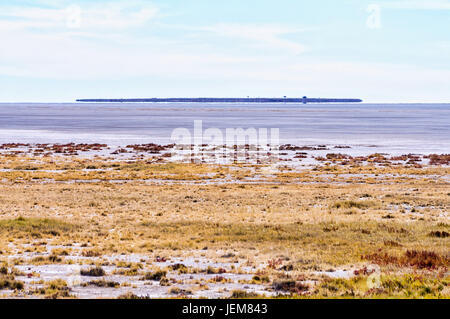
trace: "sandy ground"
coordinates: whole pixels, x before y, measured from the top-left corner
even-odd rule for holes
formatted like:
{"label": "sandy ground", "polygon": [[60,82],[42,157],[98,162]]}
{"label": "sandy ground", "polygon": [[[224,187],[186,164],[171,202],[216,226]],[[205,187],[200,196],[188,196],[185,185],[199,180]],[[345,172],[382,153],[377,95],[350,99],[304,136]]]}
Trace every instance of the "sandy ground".
{"label": "sandy ground", "polygon": [[323,146],[283,146],[275,160],[272,153],[242,149],[240,155],[217,164],[205,149],[191,157],[179,152],[174,154],[172,145],[132,145],[118,149],[99,144],[81,145],[19,145],[9,144],[0,146],[0,296],[12,298],[155,298],[336,297],[378,298],[382,297],[449,298],[450,224],[449,155],[406,154],[402,156],[385,154],[354,155],[345,145]]}

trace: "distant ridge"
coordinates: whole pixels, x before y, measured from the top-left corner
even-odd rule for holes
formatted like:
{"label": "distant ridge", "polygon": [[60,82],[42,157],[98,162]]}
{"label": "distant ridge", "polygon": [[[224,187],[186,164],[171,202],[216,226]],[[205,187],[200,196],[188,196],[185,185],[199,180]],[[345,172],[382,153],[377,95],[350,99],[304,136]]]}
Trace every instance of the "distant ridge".
{"label": "distant ridge", "polygon": [[77,102],[111,103],[123,103],[146,102],[151,102],[155,103],[164,102],[173,102],[212,103],[216,102],[227,103],[304,103],[302,104],[311,103],[358,103],[363,101],[361,99],[335,98],[311,98],[303,97],[301,98],[146,98],[124,99],[76,99]]}

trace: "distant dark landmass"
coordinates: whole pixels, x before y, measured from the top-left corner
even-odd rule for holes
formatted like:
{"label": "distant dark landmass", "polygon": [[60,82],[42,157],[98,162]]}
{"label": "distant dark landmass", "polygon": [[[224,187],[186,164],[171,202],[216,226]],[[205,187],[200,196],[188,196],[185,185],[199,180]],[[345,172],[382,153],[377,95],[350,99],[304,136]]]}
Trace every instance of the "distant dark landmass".
{"label": "distant dark landmass", "polygon": [[287,97],[279,98],[146,98],[124,99],[77,99],[76,102],[120,103],[149,102],[157,103],[162,102],[208,103],[214,103],[218,102],[223,103],[304,103],[302,104],[311,103],[358,103],[363,101],[360,99],[338,98],[309,98],[305,96],[301,98],[285,98]]}

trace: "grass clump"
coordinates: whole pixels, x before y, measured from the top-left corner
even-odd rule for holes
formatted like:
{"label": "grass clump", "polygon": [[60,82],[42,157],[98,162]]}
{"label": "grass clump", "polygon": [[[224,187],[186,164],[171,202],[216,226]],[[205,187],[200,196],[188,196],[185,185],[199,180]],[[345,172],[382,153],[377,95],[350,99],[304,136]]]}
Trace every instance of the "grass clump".
{"label": "grass clump", "polygon": [[171,265],[168,267],[174,271],[178,271],[179,274],[185,274],[189,272],[188,266],[187,268],[184,264],[178,263],[176,264]]}
{"label": "grass clump", "polygon": [[80,274],[81,276],[85,276],[98,277],[105,276],[106,272],[100,267],[94,267],[96,268],[92,268],[85,270],[80,270]]}
{"label": "grass clump", "polygon": [[253,275],[252,282],[255,283],[266,283],[270,282],[270,280],[268,276],[266,275],[255,275],[254,277]]}
{"label": "grass clump", "polygon": [[73,297],[70,293],[70,289],[67,284],[67,282],[61,279],[57,279],[46,283],[45,287],[34,290],[32,293],[40,295],[45,295],[43,296],[47,299],[52,299],[69,298],[73,298]]}
{"label": "grass clump", "polygon": [[205,271],[207,274],[222,274],[227,272],[226,269],[222,268],[216,268],[209,266],[208,267]]}
{"label": "grass clump", "polygon": [[2,266],[1,268],[0,266],[0,275],[7,275],[8,273],[8,268],[6,266]]}
{"label": "grass clump", "polygon": [[103,279],[104,280],[99,280],[89,281],[88,283],[84,283],[82,286],[86,287],[87,286],[95,286],[103,288],[118,288],[120,285],[120,283],[112,281],[107,281]]}
{"label": "grass clump", "polygon": [[65,289],[67,286],[67,282],[61,279],[57,279],[52,281],[51,281],[47,283],[47,287],[50,289],[58,290],[59,289]]}
{"label": "grass clump", "polygon": [[355,296],[359,290],[363,281],[360,277],[356,277],[351,279],[337,278],[328,278],[323,281],[315,290],[314,295],[320,295],[325,297],[340,296]]}
{"label": "grass clump", "polygon": [[100,257],[102,255],[101,252],[93,250],[86,250],[88,251],[83,251],[82,254],[83,257]]}
{"label": "grass clump", "polygon": [[325,279],[313,292],[312,296],[329,297],[343,297],[382,298],[390,297],[401,298],[445,298],[446,294],[444,290],[448,290],[450,283],[449,279],[443,279],[429,278],[418,275],[407,274],[403,275],[380,275],[378,285],[374,287],[368,285],[369,277],[361,276],[347,279],[341,278]]}
{"label": "grass clump", "polygon": [[381,276],[381,283],[383,292],[391,296],[401,295],[400,296],[417,298],[418,297],[443,297],[443,291],[450,286],[450,282],[449,278],[442,280],[438,280],[434,278],[428,278],[417,275],[406,274],[402,276]]}
{"label": "grass clump", "polygon": [[142,278],[141,280],[159,281],[163,278],[166,277],[167,272],[163,270],[159,270],[155,272],[150,272],[145,274]]}
{"label": "grass clump", "polygon": [[148,296],[139,296],[134,294],[130,292],[127,293],[119,296],[118,295],[117,299],[152,299]]}
{"label": "grass clump", "polygon": [[1,276],[0,279],[0,290],[6,289],[11,290],[23,290],[24,288],[24,283],[20,281],[15,280],[13,276]]}
{"label": "grass clump", "polygon": [[336,202],[331,206],[332,208],[341,209],[349,209],[354,208],[365,209],[376,205],[375,204],[373,201],[360,201],[346,200],[344,201],[340,201]]}
{"label": "grass clump", "polygon": [[116,266],[121,268],[122,269],[117,269],[112,272],[115,274],[126,276],[135,276],[139,275],[140,270],[143,269],[143,265],[140,263],[133,263],[121,261],[119,261],[116,265]]}
{"label": "grass clump", "polygon": [[24,283],[20,281],[15,280],[14,272],[13,270],[9,271],[6,265],[4,265],[0,267],[0,290],[6,289],[11,290],[23,290],[24,288]]}
{"label": "grass clump", "polygon": [[21,233],[27,233],[32,235],[35,237],[39,237],[42,235],[60,236],[63,233],[73,232],[72,231],[78,228],[78,226],[54,219],[40,218],[29,218],[19,217],[15,219],[0,220],[0,232]]}
{"label": "grass clump", "polygon": [[292,280],[286,279],[288,280],[277,280],[272,283],[272,286],[274,290],[283,292],[299,294],[303,293],[308,291],[309,287],[309,286],[301,282],[299,282]]}
{"label": "grass clump", "polygon": [[50,264],[59,263],[63,262],[63,259],[60,257],[56,255],[52,254],[52,255],[44,257],[45,256],[40,256],[34,257],[31,261],[32,264],[37,265]]}
{"label": "grass clump", "polygon": [[369,260],[380,265],[396,265],[400,267],[411,267],[421,269],[426,269],[430,270],[439,268],[444,267],[448,267],[450,263],[450,256],[441,255],[435,252],[431,251],[421,250],[423,251],[415,250],[407,250],[403,255],[399,256],[393,256],[386,253],[376,253],[365,256],[364,255],[365,259]]}
{"label": "grass clump", "polygon": [[179,288],[180,287],[173,287],[169,289],[169,293],[175,295],[192,295],[192,291]]}
{"label": "grass clump", "polygon": [[450,236],[450,234],[448,232],[444,231],[433,231],[429,233],[430,238],[431,237],[442,238],[446,238]]}

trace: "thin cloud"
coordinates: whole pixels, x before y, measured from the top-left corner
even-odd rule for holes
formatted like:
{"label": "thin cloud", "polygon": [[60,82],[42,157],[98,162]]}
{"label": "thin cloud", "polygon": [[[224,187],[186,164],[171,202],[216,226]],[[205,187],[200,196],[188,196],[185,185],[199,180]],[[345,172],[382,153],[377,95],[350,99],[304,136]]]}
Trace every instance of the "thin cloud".
{"label": "thin cloud", "polygon": [[379,3],[383,8],[392,9],[418,10],[450,10],[450,1],[444,0],[404,0],[400,1],[395,1],[383,2]]}
{"label": "thin cloud", "polygon": [[203,26],[169,25],[163,25],[167,28],[169,28],[192,32],[191,36],[202,37],[214,36],[237,40],[247,40],[248,45],[267,49],[286,50],[295,54],[299,54],[307,51],[307,47],[304,45],[293,40],[287,39],[286,36],[287,36],[312,30],[312,28],[300,28],[281,25],[265,24],[240,24],[221,23],[213,25]]}
{"label": "thin cloud", "polygon": [[200,30],[211,32],[219,36],[244,39],[253,41],[267,45],[273,48],[277,48],[286,49],[298,54],[307,51],[305,46],[294,41],[283,38],[286,35],[305,31],[307,29],[292,28],[276,25],[256,25],[234,24],[218,24],[216,25],[200,28]]}
{"label": "thin cloud", "polygon": [[134,2],[120,2],[99,5],[97,4],[72,5],[47,8],[14,6],[1,6],[0,19],[0,29],[4,30],[25,29],[47,29],[68,28],[91,29],[123,29],[143,26],[144,25],[157,17],[159,12],[158,8],[150,4],[138,4]]}

